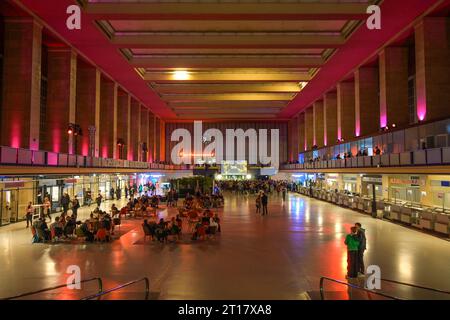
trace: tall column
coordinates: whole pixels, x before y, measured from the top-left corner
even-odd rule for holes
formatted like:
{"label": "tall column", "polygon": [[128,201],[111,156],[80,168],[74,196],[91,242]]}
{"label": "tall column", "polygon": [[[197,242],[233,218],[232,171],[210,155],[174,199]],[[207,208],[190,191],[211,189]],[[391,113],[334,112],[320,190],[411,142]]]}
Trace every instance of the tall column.
{"label": "tall column", "polygon": [[[76,101],[76,122],[81,128],[83,135],[73,139],[77,139],[77,153],[86,156],[96,156],[98,149],[97,140],[98,142],[99,121],[100,95],[100,74],[98,69],[82,61],[78,61],[77,78],[77,86],[76,90],[77,94]],[[95,127],[95,134],[89,129]]]}
{"label": "tall column", "polygon": [[125,158],[128,160],[133,160],[133,147],[131,133],[131,95],[127,93],[127,103],[126,107],[127,111],[127,115],[126,140],[127,150]]}
{"label": "tall column", "polygon": [[2,109],[1,144],[7,146],[27,148],[34,150],[39,150],[40,120],[41,74],[42,30],[42,26],[35,21],[30,19],[7,19],[4,24],[4,34],[3,99]]}
{"label": "tall column", "polygon": [[387,47],[379,55],[380,89],[380,127],[383,128],[389,125],[395,124],[399,126],[409,125],[408,90],[408,48],[398,47]]}
{"label": "tall column", "polygon": [[[144,162],[148,161],[149,141],[149,113],[148,109],[141,105],[140,120],[141,125],[140,130],[140,140],[139,138],[140,150],[139,152],[140,156],[140,161]],[[143,147],[145,143],[147,150],[144,154]]]}
{"label": "tall column", "polygon": [[160,120],[160,161],[165,161],[166,157],[166,153],[165,149],[166,145],[165,136],[166,136],[165,131],[165,122],[162,120]]}
{"label": "tall column", "polygon": [[338,139],[337,136],[337,92],[329,92],[324,95],[324,142],[325,146],[334,145]]}
{"label": "tall column", "polygon": [[293,148],[293,126],[293,119],[292,119],[287,122],[288,130],[288,156],[289,162],[292,162],[294,158],[293,153],[294,155]]}
{"label": "tall column", "polygon": [[100,131],[101,127],[100,114],[101,92],[101,71],[98,69],[96,69],[96,84],[95,89],[96,87],[95,94],[95,129],[96,127],[95,134],[95,138],[94,155],[95,157],[99,157],[100,153]]}
{"label": "tall column", "polygon": [[120,141],[125,145],[121,146],[117,146],[117,158],[123,160],[127,158],[128,138],[128,112],[129,107],[128,103],[129,101],[129,97],[127,93],[121,90],[118,90],[118,95],[117,118],[117,138],[115,142],[117,144],[118,141]]}
{"label": "tall column", "polygon": [[117,151],[117,147],[118,129],[118,87],[117,83],[114,83],[114,95],[112,107],[113,107],[113,135],[112,148],[113,152],[112,153],[112,157],[115,159],[119,159]]}
{"label": "tall column", "polygon": [[306,144],[305,149],[307,150],[311,150],[314,144],[314,114],[313,107],[309,107],[305,112],[305,142]]}
{"label": "tall column", "polygon": [[154,117],[153,113],[149,112],[149,147],[148,145],[149,153],[149,162],[154,162],[155,160],[155,115]]}
{"label": "tall column", "polygon": [[314,145],[318,146],[319,148],[324,146],[324,128],[323,101],[316,101],[313,106],[314,128]]}
{"label": "tall column", "polygon": [[138,161],[139,145],[139,137],[140,131],[139,133],[140,121],[139,117],[140,111],[140,106],[139,102],[134,99],[130,99],[130,134],[129,138],[130,142],[128,151],[129,153],[128,160]]}
{"label": "tall column", "polygon": [[417,115],[419,120],[435,120],[445,118],[450,116],[450,40],[449,36],[450,32],[450,19],[442,17],[426,17],[415,27],[416,73]]}
{"label": "tall column", "polygon": [[304,114],[303,112],[299,114],[298,119],[298,131],[297,133],[298,137],[299,153],[301,153],[305,151],[306,150],[305,145],[305,112]]}
{"label": "tall column", "polygon": [[113,158],[115,154],[114,152],[116,143],[115,138],[115,126],[117,129],[117,125],[115,125],[117,117],[117,87],[116,83],[107,79],[102,79],[101,88],[101,101],[100,105],[101,113],[101,123],[99,132],[100,136],[100,156],[104,158]]}
{"label": "tall column", "polygon": [[368,135],[378,132],[379,124],[376,120],[379,116],[379,72],[377,68],[373,67],[366,67],[358,69],[355,73],[355,135],[356,137]]}
{"label": "tall column", "polygon": [[355,103],[354,82],[340,82],[337,86],[337,117],[338,121],[337,127],[338,139],[348,140],[354,137],[355,133]]}
{"label": "tall column", "polygon": [[298,133],[298,117],[296,117],[292,120],[293,132],[292,130],[293,150],[293,161],[298,161],[299,150]]}
{"label": "tall column", "polygon": [[155,118],[155,158],[157,162],[161,161],[160,153],[161,137],[161,130],[160,119],[156,117]]}
{"label": "tall column", "polygon": [[72,144],[72,136],[67,134],[68,125],[75,122],[76,96],[77,55],[71,48],[48,48],[48,69],[47,92],[48,99],[47,100],[46,117],[44,121],[46,129],[41,135],[44,134],[40,149],[60,153],[73,153]]}

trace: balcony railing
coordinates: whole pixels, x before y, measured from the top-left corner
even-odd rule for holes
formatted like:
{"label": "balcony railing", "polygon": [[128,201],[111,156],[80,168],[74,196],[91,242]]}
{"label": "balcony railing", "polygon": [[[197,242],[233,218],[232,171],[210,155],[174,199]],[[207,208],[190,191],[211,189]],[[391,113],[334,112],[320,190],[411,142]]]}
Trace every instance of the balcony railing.
{"label": "balcony railing", "polygon": [[339,159],[323,161],[317,161],[301,164],[286,164],[281,166],[282,170],[311,170],[324,169],[347,168],[367,168],[390,167],[424,166],[450,165],[450,147],[445,148],[439,148],[424,150],[420,150],[395,154],[388,154],[369,156],[363,156],[344,159]]}
{"label": "balcony railing", "polygon": [[99,158],[87,156],[58,153],[43,151],[36,151],[18,148],[15,148],[0,146],[0,165],[10,165],[46,167],[62,167],[85,168],[122,168],[139,169],[162,170],[188,170],[193,169],[188,165],[177,165],[153,163],[145,162],[124,160],[105,158]]}

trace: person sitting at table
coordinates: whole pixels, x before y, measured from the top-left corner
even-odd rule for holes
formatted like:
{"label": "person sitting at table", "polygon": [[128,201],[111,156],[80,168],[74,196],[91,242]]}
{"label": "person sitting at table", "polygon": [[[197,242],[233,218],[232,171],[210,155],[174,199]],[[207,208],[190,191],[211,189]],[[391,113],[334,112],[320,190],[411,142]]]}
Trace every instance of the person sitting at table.
{"label": "person sitting at table", "polygon": [[208,213],[206,212],[208,211],[205,211],[201,220],[202,224],[206,226],[210,225],[209,224],[210,218]]}
{"label": "person sitting at table", "polygon": [[55,222],[50,225],[50,229],[52,237],[52,240],[56,241],[60,239],[59,238],[63,236],[63,226],[60,220],[60,217],[56,217],[55,220]]}
{"label": "person sitting at table", "polygon": [[156,208],[158,208],[159,202],[159,200],[157,196],[155,195],[154,195],[151,200],[151,207]]}
{"label": "person sitting at table", "polygon": [[181,230],[179,226],[175,217],[172,217],[169,228],[170,230],[170,234],[174,236],[179,240],[181,239]]}
{"label": "person sitting at table", "polygon": [[206,233],[205,226],[201,223],[200,222],[196,224],[193,235],[192,236],[192,240],[196,240],[200,238],[203,240],[205,239]]}
{"label": "person sitting at table", "polygon": [[216,213],[213,219],[215,223],[216,222],[217,224],[217,232],[221,232],[221,228],[219,215]]}
{"label": "person sitting at table", "polygon": [[145,219],[143,224],[143,228],[147,230],[151,237],[152,241],[156,240],[155,239],[156,233],[155,235],[156,227],[156,223],[149,223],[147,219]]}
{"label": "person sitting at table", "polygon": [[85,220],[85,222],[81,224],[80,228],[85,238],[86,236],[86,241],[91,242],[95,241],[94,240],[94,234],[90,231],[92,230],[90,226],[90,222],[89,220]]}
{"label": "person sitting at table", "polygon": [[109,239],[107,231],[104,227],[99,227],[99,228],[96,233],[95,238],[96,240],[101,242],[105,242],[109,241]]}
{"label": "person sitting at table", "polygon": [[161,218],[156,228],[155,233],[157,240],[161,242],[162,243],[167,242],[169,233],[168,231],[166,222]]}
{"label": "person sitting at table", "polygon": [[111,214],[113,218],[114,216],[119,214],[119,211],[115,204],[112,204],[111,209]]}

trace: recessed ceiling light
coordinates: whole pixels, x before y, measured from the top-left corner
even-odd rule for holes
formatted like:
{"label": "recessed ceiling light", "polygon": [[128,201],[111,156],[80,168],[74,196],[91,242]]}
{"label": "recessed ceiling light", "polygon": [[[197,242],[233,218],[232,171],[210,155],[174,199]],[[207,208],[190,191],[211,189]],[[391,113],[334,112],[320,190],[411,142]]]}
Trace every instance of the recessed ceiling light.
{"label": "recessed ceiling light", "polygon": [[178,70],[174,72],[174,79],[177,80],[187,80],[189,79],[189,75],[188,71],[184,70]]}

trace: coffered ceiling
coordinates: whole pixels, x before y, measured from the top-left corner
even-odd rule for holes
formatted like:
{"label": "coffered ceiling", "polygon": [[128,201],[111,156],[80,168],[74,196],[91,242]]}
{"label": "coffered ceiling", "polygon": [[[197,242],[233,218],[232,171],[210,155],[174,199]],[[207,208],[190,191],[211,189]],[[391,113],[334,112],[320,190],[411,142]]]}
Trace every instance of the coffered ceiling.
{"label": "coffered ceiling", "polygon": [[346,42],[353,32],[367,16],[366,12],[369,1],[350,0],[346,1],[254,0],[230,1],[206,0],[172,1],[140,0],[90,0],[82,2],[84,12],[93,18],[98,27],[111,44],[119,50],[128,63],[148,85],[148,89],[154,91],[178,119],[237,119],[241,118],[264,119],[275,118],[302,92],[318,71]]}

